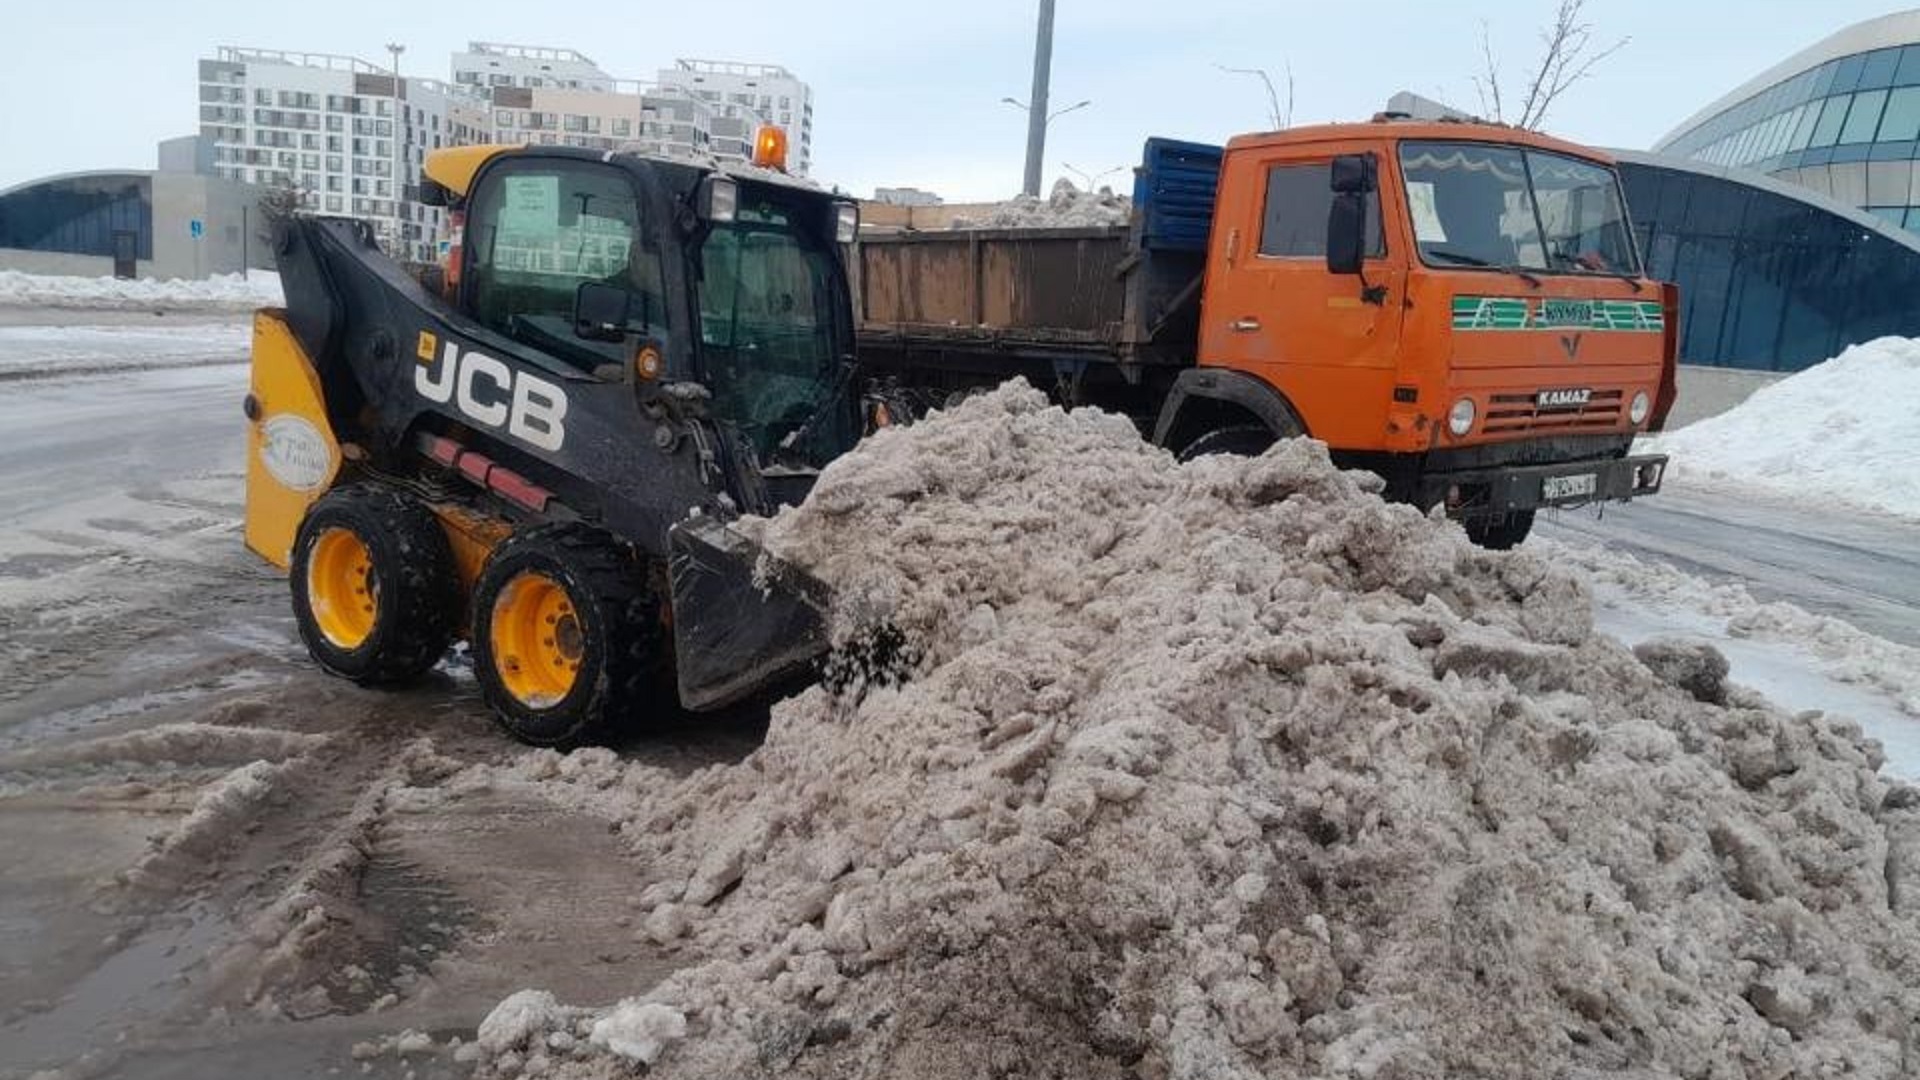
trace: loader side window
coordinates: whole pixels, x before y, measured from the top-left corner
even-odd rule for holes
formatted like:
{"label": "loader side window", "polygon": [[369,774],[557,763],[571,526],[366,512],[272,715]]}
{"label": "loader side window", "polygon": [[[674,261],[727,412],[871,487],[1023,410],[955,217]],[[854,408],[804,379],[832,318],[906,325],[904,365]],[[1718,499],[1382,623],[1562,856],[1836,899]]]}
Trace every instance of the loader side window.
{"label": "loader side window", "polygon": [[572,314],[577,291],[584,281],[619,285],[631,292],[634,329],[665,326],[666,306],[659,250],[644,225],[636,193],[628,178],[618,170],[589,161],[532,161],[491,175],[474,198],[466,227],[470,312],[481,323],[535,347],[590,368],[600,361],[624,363],[628,347],[621,343],[586,342],[572,334]]}

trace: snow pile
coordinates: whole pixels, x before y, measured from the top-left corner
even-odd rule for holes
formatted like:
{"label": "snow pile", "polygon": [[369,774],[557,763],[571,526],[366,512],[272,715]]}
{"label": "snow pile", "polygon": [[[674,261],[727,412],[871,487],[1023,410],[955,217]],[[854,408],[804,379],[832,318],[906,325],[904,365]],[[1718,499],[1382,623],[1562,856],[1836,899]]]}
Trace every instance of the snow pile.
{"label": "snow pile", "polygon": [[1673,455],[1670,475],[1686,482],[1725,481],[1811,502],[1837,500],[1903,516],[1920,517],[1920,404],[1920,340],[1889,337],[1850,347],[1836,357],[1759,390],[1736,408],[1643,443],[1648,449]]}
{"label": "snow pile", "polygon": [[[765,745],[742,763],[676,776],[599,751],[535,754],[448,780],[434,794],[524,785],[611,820],[634,848],[640,934],[681,953],[688,965],[594,1021],[623,1029],[652,1003],[653,1076],[899,1076],[1527,1078],[1620,1075],[1892,1077],[1908,1073],[1920,988],[1920,793],[1877,776],[1878,752],[1845,723],[1778,712],[1749,695],[1699,702],[1701,664],[1648,654],[1693,691],[1669,684],[1614,640],[1594,634],[1586,588],[1530,555],[1478,552],[1451,526],[1377,499],[1372,478],[1335,471],[1320,445],[1296,439],[1250,461],[1216,456],[1180,466],[1117,416],[1051,408],[1040,393],[1014,385],[877,436],[829,469],[806,504],[757,527],[773,550],[821,575],[845,602],[835,631],[852,642],[882,619],[913,644],[910,677],[840,693],[815,688],[776,707]],[[626,1064],[570,1040],[543,1076],[621,1076]],[[482,1061],[481,1076],[515,1075],[526,1061],[518,1048]],[[542,1002],[539,1010],[565,1035],[584,1022]]]}
{"label": "snow pile", "polygon": [[1727,659],[1735,662],[1732,678],[1788,708],[1817,708],[1849,717],[1884,745],[1890,772],[1920,779],[1920,660],[1920,650],[1863,631],[1843,620],[1813,613],[1788,602],[1761,602],[1743,585],[1707,582],[1667,565],[1599,547],[1535,538],[1529,542],[1529,549],[1558,566],[1576,569],[1590,579],[1596,595],[1596,617],[1601,629],[1625,641],[1680,632],[1718,642]]}
{"label": "snow pile", "polygon": [[955,218],[953,228],[1056,228],[1123,225],[1128,222],[1131,211],[1130,200],[1114,194],[1110,188],[1102,187],[1096,192],[1081,191],[1069,180],[1062,178],[1055,183],[1047,200],[1024,195],[1000,204],[988,214],[974,218]]}
{"label": "snow pile", "polygon": [[48,276],[0,270],[0,304],[72,308],[239,312],[284,304],[278,273],[252,270],[244,279],[240,274],[217,275],[205,280],[120,279],[103,277]]}

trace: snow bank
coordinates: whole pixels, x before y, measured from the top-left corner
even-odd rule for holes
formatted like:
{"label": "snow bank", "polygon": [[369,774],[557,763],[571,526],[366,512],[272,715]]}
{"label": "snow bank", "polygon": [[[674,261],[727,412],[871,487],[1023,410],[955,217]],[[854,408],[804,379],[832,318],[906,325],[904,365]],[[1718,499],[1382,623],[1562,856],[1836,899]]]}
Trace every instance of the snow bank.
{"label": "snow bank", "polygon": [[[1454,527],[1376,498],[1377,480],[1334,470],[1320,445],[1297,439],[1250,461],[1216,456],[1180,466],[1117,416],[1049,407],[1040,393],[1015,385],[875,437],[829,469],[806,504],[756,528],[772,549],[820,574],[844,600],[834,632],[851,643],[883,620],[913,644],[904,672],[881,665],[839,695],[817,687],[776,707],[764,746],[744,761],[680,776],[603,752],[529,753],[510,766],[478,767],[433,789],[439,798],[476,786],[524,786],[609,819],[633,847],[641,935],[679,953],[688,964],[601,1020],[653,1003],[685,1018],[686,1036],[663,1047],[649,1076],[1235,1078],[1669,1075],[1897,1077],[1907,1068],[1920,989],[1920,792],[1889,782],[1851,725],[1733,695],[1725,706],[1697,700],[1701,665],[1649,651],[1670,682],[1593,626],[1586,587],[1532,555],[1479,552]],[[606,1076],[626,1064],[575,1042],[544,1076]],[[523,1060],[516,1049],[481,1063],[482,1075],[515,1075]]]}
{"label": "snow bank", "polygon": [[278,306],[284,302],[278,273],[254,270],[244,280],[240,274],[217,275],[206,280],[152,279],[125,280],[112,278],[32,275],[16,271],[0,271],[0,304],[100,309],[158,309],[178,311],[246,311],[265,306]]}
{"label": "snow bank", "polygon": [[0,380],[40,376],[122,372],[166,367],[186,367],[246,360],[253,328],[243,320],[160,326],[0,326]]}
{"label": "snow bank", "polygon": [[1671,477],[1690,483],[1726,482],[1817,504],[1836,501],[1920,519],[1920,369],[1920,340],[1888,337],[1851,347],[1836,357],[1759,390],[1736,408],[1643,443],[1651,450],[1672,454]]}
{"label": "snow bank", "polygon": [[1060,228],[1127,224],[1131,211],[1131,202],[1104,187],[1095,192],[1083,192],[1063,177],[1056,182],[1046,200],[1024,195],[1000,204],[984,216],[973,218],[955,218],[953,228]]}

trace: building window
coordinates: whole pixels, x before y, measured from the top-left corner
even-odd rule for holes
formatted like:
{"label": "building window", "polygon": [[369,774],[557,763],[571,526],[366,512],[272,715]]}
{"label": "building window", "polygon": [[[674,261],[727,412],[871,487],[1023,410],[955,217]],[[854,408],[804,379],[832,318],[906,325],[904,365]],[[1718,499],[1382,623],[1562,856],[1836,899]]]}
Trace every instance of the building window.
{"label": "building window", "polygon": [[1844,144],[1871,142],[1879,126],[1880,118],[1889,93],[1885,90],[1863,91],[1856,95],[1841,132],[1839,143]]}
{"label": "building window", "polygon": [[1889,97],[1877,138],[1878,142],[1896,142],[1920,139],[1920,86],[1908,86],[1893,91]]}
{"label": "building window", "polygon": [[614,118],[612,121],[611,134],[616,137],[628,137],[631,133],[631,120],[627,118]]}
{"label": "building window", "polygon": [[1808,144],[1810,148],[1828,147],[1834,145],[1839,135],[1851,101],[1851,95],[1842,95],[1828,98]]}

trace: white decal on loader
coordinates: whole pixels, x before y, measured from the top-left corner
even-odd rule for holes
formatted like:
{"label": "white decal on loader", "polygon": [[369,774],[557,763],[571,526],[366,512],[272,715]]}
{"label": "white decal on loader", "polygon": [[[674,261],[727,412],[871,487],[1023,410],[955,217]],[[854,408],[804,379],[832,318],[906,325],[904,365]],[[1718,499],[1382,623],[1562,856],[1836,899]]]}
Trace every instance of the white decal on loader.
{"label": "white decal on loader", "polygon": [[440,405],[452,402],[463,415],[482,426],[497,429],[504,427],[508,434],[541,449],[558,452],[566,437],[562,422],[568,410],[567,398],[560,386],[524,371],[517,373],[501,360],[473,350],[462,353],[454,342],[447,341],[437,364],[421,364],[414,367],[415,390],[428,400]]}
{"label": "white decal on loader", "polygon": [[295,414],[285,413],[273,416],[263,424],[259,454],[261,463],[272,477],[288,489],[301,492],[317,491],[326,484],[333,467],[332,453],[326,438],[313,423]]}

